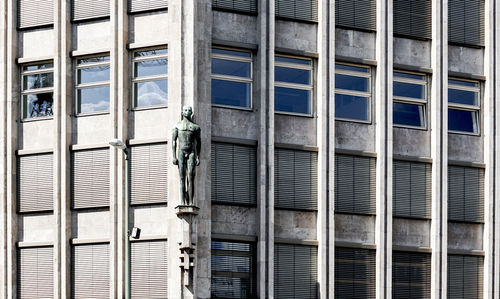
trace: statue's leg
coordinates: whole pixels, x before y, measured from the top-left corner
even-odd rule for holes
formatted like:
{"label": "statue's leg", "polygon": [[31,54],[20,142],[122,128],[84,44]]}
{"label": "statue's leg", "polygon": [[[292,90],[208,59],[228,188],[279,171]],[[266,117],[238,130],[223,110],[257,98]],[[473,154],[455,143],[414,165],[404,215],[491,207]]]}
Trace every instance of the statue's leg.
{"label": "statue's leg", "polygon": [[187,162],[187,159],[182,152],[178,152],[178,166],[180,183],[180,187],[181,205],[186,205],[186,192],[185,183],[186,179],[185,178]]}
{"label": "statue's leg", "polygon": [[196,165],[195,164],[195,157],[194,153],[189,154],[188,167],[188,204],[190,205],[194,205],[194,189],[195,169]]}

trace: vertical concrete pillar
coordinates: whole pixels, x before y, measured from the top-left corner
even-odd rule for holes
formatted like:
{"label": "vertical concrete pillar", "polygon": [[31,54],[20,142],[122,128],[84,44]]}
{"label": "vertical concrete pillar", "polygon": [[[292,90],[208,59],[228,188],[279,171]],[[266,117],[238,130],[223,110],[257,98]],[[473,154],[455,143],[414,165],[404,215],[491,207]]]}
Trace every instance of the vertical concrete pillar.
{"label": "vertical concrete pillar", "polygon": [[[7,58],[6,47],[2,46],[0,49],[0,265],[3,265],[0,268],[0,299],[7,299],[7,242],[7,219],[6,215],[7,209],[7,165],[6,161],[7,117],[7,86],[6,82],[7,74]],[[7,0],[0,0],[0,44],[7,45]]]}
{"label": "vertical concrete pillar", "polygon": [[318,157],[318,239],[319,243],[318,254],[318,270],[319,292],[320,298],[329,298],[334,296],[334,264],[335,260],[334,251],[335,244],[334,239],[334,172],[335,128],[334,99],[335,41],[334,0],[319,1],[318,12],[319,16],[318,31],[318,51],[319,55],[317,69],[317,87],[316,91],[318,123],[318,146],[319,150]]}
{"label": "vertical concrete pillar", "polygon": [[275,29],[274,0],[262,0],[259,2],[258,23],[259,49],[256,59],[256,63],[260,71],[256,83],[258,89],[257,96],[260,105],[259,118],[258,163],[258,193],[257,200],[258,204],[259,226],[257,251],[258,285],[258,293],[260,298],[273,298],[274,294],[273,290],[274,282],[274,210],[274,65]]}
{"label": "vertical concrete pillar", "polygon": [[432,264],[431,293],[431,298],[435,299],[440,298],[446,298],[447,280],[447,187],[448,147],[447,88],[448,84],[447,80],[448,76],[448,22],[447,18],[448,6],[448,0],[433,0],[432,5],[432,33],[431,64],[433,71],[430,102],[431,132],[431,158],[433,159],[432,172],[432,215],[431,232]]}
{"label": "vertical concrete pillar", "polygon": [[391,298],[392,292],[392,190],[392,155],[393,151],[392,102],[393,45],[393,26],[392,1],[377,0],[377,12],[376,59],[378,63],[375,80],[375,97],[374,104],[375,108],[376,142],[375,146],[377,155],[376,170],[376,216],[375,239],[377,248],[376,259],[376,298]]}

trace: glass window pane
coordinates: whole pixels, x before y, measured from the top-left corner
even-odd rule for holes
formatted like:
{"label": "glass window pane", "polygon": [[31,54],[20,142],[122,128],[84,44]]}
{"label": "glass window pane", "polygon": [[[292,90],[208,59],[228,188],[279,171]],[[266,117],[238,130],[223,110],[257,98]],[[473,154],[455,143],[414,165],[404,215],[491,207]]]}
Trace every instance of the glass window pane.
{"label": "glass window pane", "polygon": [[96,82],[104,81],[108,81],[110,76],[110,67],[111,66],[108,65],[104,66],[86,68],[83,68],[78,70],[78,84]]}
{"label": "glass window pane", "polygon": [[369,68],[355,66],[342,64],[336,64],[336,70],[342,70],[353,71],[358,72],[369,73]]}
{"label": "glass window pane", "polygon": [[167,74],[168,66],[168,64],[167,59],[156,59],[152,60],[147,60],[145,61],[135,62],[135,77],[148,76]]}
{"label": "glass window pane", "polygon": [[393,105],[393,120],[394,124],[401,125],[413,126],[418,127],[424,127],[424,105],[417,105],[404,103],[394,102]]}
{"label": "glass window pane", "polygon": [[336,74],[335,77],[335,88],[340,89],[359,91],[360,91],[364,92],[369,91],[369,78],[360,77],[340,74]]}
{"label": "glass window pane", "polygon": [[82,64],[95,63],[103,62],[111,60],[109,56],[99,56],[97,57],[90,57],[82,59],[78,59],[77,63],[80,65]]}
{"label": "glass window pane", "polygon": [[251,74],[251,66],[250,62],[244,62],[228,60],[224,59],[214,58],[212,60],[212,74],[228,75],[233,76],[241,77],[250,78]]}
{"label": "glass window pane", "polygon": [[307,65],[311,65],[311,60],[309,59],[302,59],[294,58],[279,56],[275,56],[275,61],[278,62],[291,63],[296,64]]}
{"label": "glass window pane", "polygon": [[310,109],[311,91],[307,90],[294,89],[292,88],[279,87],[275,86],[275,109],[276,111],[296,113],[307,114],[311,113]]}
{"label": "glass window pane", "polygon": [[134,84],[134,88],[136,103],[136,107],[152,106],[157,105],[166,105],[168,96],[168,84],[167,80],[156,80],[150,81],[138,82]]}
{"label": "glass window pane", "polygon": [[478,93],[473,91],[471,91],[461,90],[448,88],[448,101],[454,103],[470,105],[477,105],[478,103],[477,99],[478,97]]}
{"label": "glass window pane", "polygon": [[109,86],[99,86],[101,87],[96,87],[80,89],[78,91],[78,113],[88,113],[102,111],[109,111]]}
{"label": "glass window pane", "polygon": [[23,68],[24,71],[29,71],[40,70],[54,67],[52,63],[47,63],[45,64],[41,64],[25,66]]}
{"label": "glass window pane", "polygon": [[464,81],[460,80],[456,80],[450,79],[448,82],[449,84],[456,85],[471,87],[479,87],[479,86],[478,82]]}
{"label": "glass window pane", "polygon": [[423,85],[407,83],[400,82],[394,81],[393,84],[393,92],[394,96],[398,96],[405,97],[420,99],[425,99],[425,86]]}
{"label": "glass window pane", "polygon": [[476,116],[476,112],[472,111],[459,110],[453,109],[448,109],[448,130],[453,131],[457,131],[474,133],[477,132]]}
{"label": "glass window pane", "polygon": [[229,81],[224,80],[212,79],[212,103],[222,105],[242,107],[250,107],[250,99],[251,87],[250,83],[239,82]]}
{"label": "glass window pane", "polygon": [[25,75],[23,79],[23,90],[35,89],[40,88],[53,87],[53,74],[52,72],[50,73],[46,73],[29,75]]}
{"label": "glass window pane", "polygon": [[335,94],[335,116],[338,118],[351,119],[356,120],[367,121],[370,119],[369,114],[369,98],[356,96],[339,94]]}
{"label": "glass window pane", "polygon": [[236,51],[232,50],[227,50],[223,49],[213,48],[212,51],[213,54],[218,54],[235,56],[251,58],[251,53],[249,52]]}
{"label": "glass window pane", "polygon": [[29,118],[37,117],[52,116],[53,114],[53,93],[51,92],[49,93],[31,94],[23,96],[23,118]]}
{"label": "glass window pane", "polygon": [[423,75],[412,74],[408,73],[399,72],[395,72],[393,73],[394,77],[398,77],[411,79],[420,80],[425,80],[425,76]]}
{"label": "glass window pane", "polygon": [[282,67],[277,66],[276,68],[275,66],[275,81],[278,82],[284,82],[302,84],[309,85],[310,83],[310,71],[301,69]]}
{"label": "glass window pane", "polygon": [[142,51],[136,52],[134,53],[134,57],[144,57],[158,55],[163,55],[168,53],[168,50],[166,49],[155,49],[153,50]]}

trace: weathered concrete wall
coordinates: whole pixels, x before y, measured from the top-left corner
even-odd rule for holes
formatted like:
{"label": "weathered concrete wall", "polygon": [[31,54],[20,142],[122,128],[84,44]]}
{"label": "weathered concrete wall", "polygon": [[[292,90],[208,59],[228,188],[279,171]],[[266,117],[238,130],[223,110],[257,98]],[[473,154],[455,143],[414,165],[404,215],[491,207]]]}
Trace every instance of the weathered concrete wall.
{"label": "weathered concrete wall", "polygon": [[293,116],[289,115],[279,114],[275,114],[275,143],[284,143],[306,145],[310,145],[315,146],[317,143],[317,118]]}
{"label": "weathered concrete wall", "polygon": [[476,136],[457,134],[448,134],[448,158],[451,160],[465,161],[474,162],[484,162],[484,139],[480,136]]}
{"label": "weathered concrete wall", "polygon": [[110,238],[111,231],[110,212],[105,210],[89,210],[87,211],[73,211],[72,215],[71,224],[72,229],[71,234],[71,238],[82,239],[101,239]]}
{"label": "weathered concrete wall", "polygon": [[257,27],[257,18],[258,17],[217,11],[213,11],[213,16],[212,39],[217,40],[221,40],[252,44],[258,44]]}
{"label": "weathered concrete wall", "polygon": [[19,215],[18,225],[19,223],[18,237],[20,242],[53,242],[55,237],[55,216],[51,213],[41,213],[39,214],[27,214]]}
{"label": "weathered concrete wall", "polygon": [[421,157],[430,157],[431,146],[430,143],[430,130],[418,130],[403,128],[393,127],[393,153],[399,155],[403,155]]}
{"label": "weathered concrete wall", "polygon": [[394,61],[395,64],[403,64],[407,65],[424,67],[431,68],[431,42],[404,38],[399,38],[395,37],[393,41]]}
{"label": "weathered concrete wall", "polygon": [[353,57],[367,59],[375,59],[375,43],[376,33],[371,33],[337,28],[335,36],[335,54],[342,56]]}
{"label": "weathered concrete wall", "polygon": [[112,139],[113,133],[113,129],[110,125],[109,118],[110,117],[107,113],[102,115],[96,115],[88,116],[76,117],[72,119],[73,124],[72,133],[73,144],[106,144]]}
{"label": "weathered concrete wall", "polygon": [[54,120],[41,120],[39,121],[35,121],[23,122],[20,124],[19,137],[18,141],[19,143],[19,149],[45,149],[52,148],[55,141],[55,137],[52,133],[55,124]]}
{"label": "weathered concrete wall", "polygon": [[470,74],[483,75],[484,73],[484,49],[480,49],[458,46],[448,45],[448,69],[452,71]]}
{"label": "weathered concrete wall", "polygon": [[305,211],[279,210],[275,209],[275,238],[303,240],[317,240],[317,212]]}
{"label": "weathered concrete wall", "polygon": [[99,21],[73,24],[72,40],[73,50],[85,51],[100,50],[106,49],[108,50],[112,47],[111,25],[108,20]]}
{"label": "weathered concrete wall", "polygon": [[310,52],[317,52],[317,24],[312,24],[296,22],[281,20],[276,20],[275,29],[275,46],[278,48],[282,48],[291,49]]}
{"label": "weathered concrete wall", "polygon": [[153,236],[167,236],[168,232],[168,225],[167,220],[164,216],[167,212],[168,207],[164,206],[138,206],[136,207],[132,207],[130,211],[129,226],[130,231],[133,227],[137,227],[141,229],[140,237]]}
{"label": "weathered concrete wall", "polygon": [[163,43],[167,41],[168,37],[168,13],[163,11],[155,13],[129,15],[129,41],[132,43],[139,43],[137,44],[146,43],[151,44],[155,42]]}
{"label": "weathered concrete wall", "polygon": [[258,236],[257,209],[253,207],[231,206],[216,204],[212,204],[212,234],[228,234],[248,236]]}
{"label": "weathered concrete wall", "polygon": [[375,216],[356,215],[346,214],[335,214],[335,241],[354,243],[361,244],[375,244]]}
{"label": "weathered concrete wall", "polygon": [[393,218],[393,245],[411,247],[421,247],[430,248],[430,239],[431,221],[423,219],[413,219]]}
{"label": "weathered concrete wall", "polygon": [[257,140],[259,132],[256,123],[257,114],[252,111],[239,110],[216,107],[212,107],[212,136],[219,136],[237,138],[255,140]]}
{"label": "weathered concrete wall", "polygon": [[483,235],[484,225],[482,224],[461,223],[455,222],[449,222],[448,225],[448,248],[452,249],[469,250],[483,250]]}
{"label": "weathered concrete wall", "polygon": [[335,147],[341,149],[361,151],[375,152],[375,129],[374,125],[365,124],[350,122],[336,121],[335,126]]}
{"label": "weathered concrete wall", "polygon": [[171,129],[166,125],[165,121],[168,117],[167,108],[160,108],[162,109],[139,110],[129,113],[129,138],[134,139],[142,140],[146,139],[171,138]]}
{"label": "weathered concrete wall", "polygon": [[50,57],[55,55],[55,43],[53,42],[54,38],[54,30],[45,28],[43,29],[32,30],[19,32],[19,42],[18,53],[19,57],[25,58],[29,58]]}

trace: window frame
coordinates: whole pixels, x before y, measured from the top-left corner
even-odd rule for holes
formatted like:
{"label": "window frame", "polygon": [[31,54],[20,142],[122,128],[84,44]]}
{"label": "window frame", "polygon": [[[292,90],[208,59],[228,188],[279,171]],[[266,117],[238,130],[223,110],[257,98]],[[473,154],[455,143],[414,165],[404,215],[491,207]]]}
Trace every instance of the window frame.
{"label": "window frame", "polygon": [[[423,107],[421,119],[421,123],[423,124],[423,127],[407,125],[397,124],[393,122],[393,127],[413,129],[426,131],[429,127],[428,121],[429,84],[430,80],[427,74],[408,71],[402,70],[393,70],[393,83],[398,82],[420,85],[424,85],[424,99],[418,99],[409,97],[395,96],[394,93],[394,86],[393,89],[393,103],[400,103],[414,105]],[[403,73],[413,75],[422,76],[425,78],[422,80],[412,79],[408,78],[398,77],[394,75],[394,73]]]}
{"label": "window frame", "polygon": [[[468,111],[473,113],[473,126],[475,125],[477,131],[473,132],[450,130],[449,127],[449,118],[448,121],[448,133],[464,135],[477,136],[481,136],[481,128],[482,124],[481,117],[481,108],[482,104],[481,97],[482,95],[481,90],[482,86],[481,81],[477,80],[473,80],[454,77],[448,77],[448,90],[447,88],[448,95],[448,114],[450,109],[455,110]],[[477,92],[477,104],[475,105],[462,104],[451,102],[450,103],[449,92],[450,89],[462,90],[467,91]],[[450,80],[468,82],[473,83],[477,83],[477,87],[469,87],[461,85],[450,84],[449,82]]]}
{"label": "window frame", "polygon": [[[364,120],[345,118],[339,118],[335,116],[334,117],[336,121],[343,121],[359,123],[366,124],[373,124],[373,103],[374,97],[373,93],[374,89],[373,71],[373,67],[368,65],[364,65],[339,61],[335,61],[335,74],[363,77],[368,78],[369,82],[368,83],[369,91],[365,92],[354,91],[345,89],[338,89],[334,86],[334,96],[333,103],[335,106],[335,96],[337,93],[345,95],[364,97],[368,98],[368,109],[367,114],[369,118],[368,120]],[[349,71],[345,70],[338,70],[336,67],[337,64],[347,65],[348,66],[359,67],[368,69],[368,73],[364,74],[360,72]]]}
{"label": "window frame", "polygon": [[[132,51],[131,60],[131,94],[130,96],[131,100],[130,107],[132,111],[144,110],[162,108],[168,108],[168,46],[159,46],[157,47],[145,48],[137,49]],[[135,91],[135,84],[140,82],[155,81],[157,80],[167,80],[167,93],[166,104],[162,104],[146,106],[137,106],[137,101]],[[167,60],[167,72],[163,75],[157,75],[137,77],[135,75],[136,65],[135,67],[136,62],[139,62],[151,60],[163,59],[163,58]],[[135,53],[140,52],[148,51],[151,50],[167,50],[167,54],[152,55],[144,57],[134,57]]]}
{"label": "window frame", "polygon": [[[32,121],[36,120],[40,120],[53,119],[54,109],[54,67],[53,60],[46,60],[23,64],[22,63],[20,73],[20,103],[21,101],[20,117],[22,122]],[[24,111],[26,104],[24,102],[24,96],[36,94],[41,94],[44,93],[52,93],[52,115],[48,116],[44,116],[28,117],[24,115]],[[46,74],[48,73],[52,73],[53,77],[52,87],[48,87],[28,89],[24,90],[24,77],[27,75]],[[52,64],[52,67],[50,68],[28,71],[24,71],[24,67],[32,66],[37,65],[43,65],[45,64]]]}
{"label": "window frame", "polygon": [[[213,103],[213,99],[211,99],[211,105],[214,107],[242,110],[251,111],[253,110],[253,79],[254,75],[253,66],[253,59],[254,53],[250,50],[233,48],[221,46],[214,46],[210,49],[211,53],[210,60],[212,66],[212,60],[215,58],[227,60],[232,61],[242,62],[246,62],[250,63],[250,78],[245,80],[245,77],[240,77],[228,75],[214,74],[211,70],[210,81],[211,85],[213,79],[228,81],[233,82],[246,83],[250,83],[249,106],[238,106],[219,104]],[[237,52],[242,52],[250,54],[250,57],[244,57],[221,54],[216,53],[215,55],[212,51],[214,49],[218,49]]]}
{"label": "window frame", "polygon": [[[81,69],[103,66],[107,66],[111,67],[111,61],[109,58],[107,61],[87,63],[83,64],[79,64],[78,61],[82,59],[100,57],[107,57],[111,58],[109,53],[99,53],[101,54],[96,54],[74,57],[74,71],[75,75],[74,80],[74,93],[75,91],[74,100],[75,106],[74,110],[75,116],[86,116],[91,115],[110,114],[110,109],[106,110],[80,113],[81,108],[78,104],[78,91],[89,88],[109,86],[111,92],[111,72],[108,81],[100,81],[88,83],[78,84],[79,77],[78,72]],[[110,103],[111,98],[108,98],[108,103]]]}

